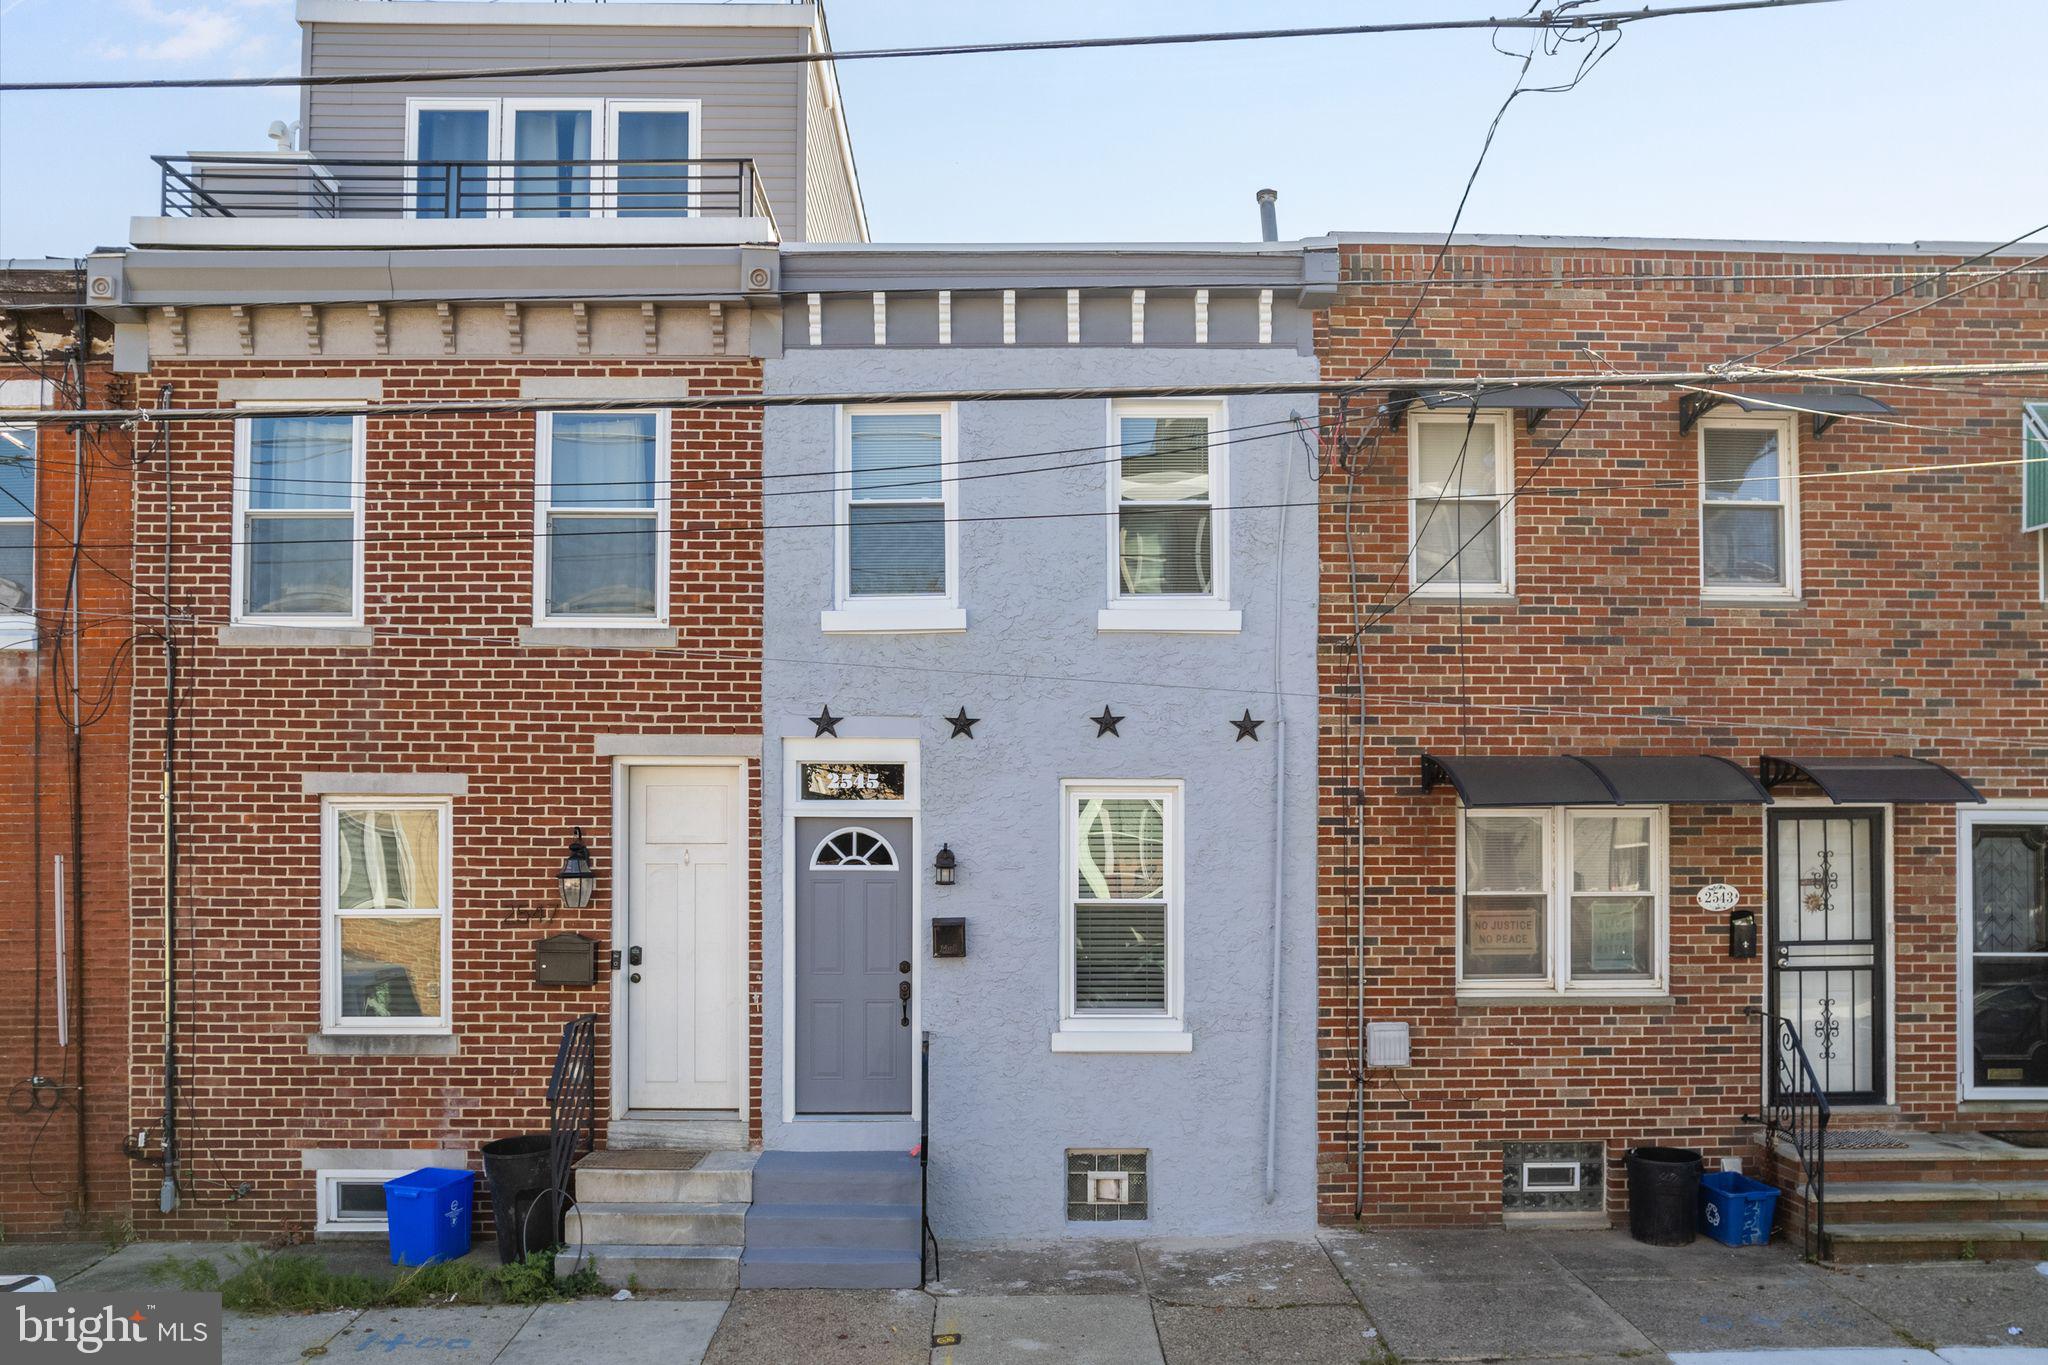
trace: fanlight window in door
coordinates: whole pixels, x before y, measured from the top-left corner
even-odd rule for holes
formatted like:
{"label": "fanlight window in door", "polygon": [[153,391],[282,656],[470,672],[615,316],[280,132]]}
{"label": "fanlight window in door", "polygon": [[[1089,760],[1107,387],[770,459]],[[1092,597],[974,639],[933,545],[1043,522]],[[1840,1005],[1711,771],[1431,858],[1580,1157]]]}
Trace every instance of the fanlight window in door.
{"label": "fanlight window in door", "polygon": [[863,829],[849,828],[835,832],[820,843],[815,851],[811,866],[815,868],[845,867],[894,868],[897,862],[893,849],[881,837]]}

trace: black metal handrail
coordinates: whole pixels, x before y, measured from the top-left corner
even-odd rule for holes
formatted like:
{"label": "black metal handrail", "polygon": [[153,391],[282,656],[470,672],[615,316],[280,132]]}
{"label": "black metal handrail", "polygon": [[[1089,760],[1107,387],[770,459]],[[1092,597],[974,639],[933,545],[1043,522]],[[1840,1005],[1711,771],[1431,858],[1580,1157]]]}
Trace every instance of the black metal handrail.
{"label": "black metal handrail", "polygon": [[[917,1150],[920,1164],[920,1287],[941,1275],[938,1243],[930,1225],[928,1205],[928,1176],[930,1152],[930,1069],[931,1035],[928,1029],[921,1034],[920,1104],[920,1142]],[[930,1246],[931,1276],[926,1273],[926,1244]]]}
{"label": "black metal handrail", "polygon": [[1832,1108],[1802,1043],[1798,1028],[1790,1021],[1757,1006],[1749,1006],[1744,1013],[1759,1020],[1759,1043],[1764,1069],[1761,1114],[1744,1116],[1744,1122],[1761,1124],[1765,1130],[1765,1148],[1774,1167],[1778,1157],[1776,1139],[1781,1133],[1789,1139],[1800,1163],[1804,1239],[1807,1258],[1818,1260],[1825,1249],[1826,1137]]}
{"label": "black metal handrail", "polygon": [[[578,1159],[594,1150],[595,1095],[594,1090],[597,1014],[591,1013],[573,1018],[564,1025],[548,1086],[550,1157],[550,1187],[528,1207],[524,1222],[530,1224],[533,1211],[544,1203],[553,1211],[547,1245],[557,1244],[566,1209],[574,1204],[571,1182]],[[530,1251],[528,1226],[521,1226],[520,1254]]]}
{"label": "black metal handrail", "polygon": [[153,156],[161,171],[161,217],[370,219],[613,218],[754,217],[774,220],[752,159],[523,160],[429,161],[276,154]]}

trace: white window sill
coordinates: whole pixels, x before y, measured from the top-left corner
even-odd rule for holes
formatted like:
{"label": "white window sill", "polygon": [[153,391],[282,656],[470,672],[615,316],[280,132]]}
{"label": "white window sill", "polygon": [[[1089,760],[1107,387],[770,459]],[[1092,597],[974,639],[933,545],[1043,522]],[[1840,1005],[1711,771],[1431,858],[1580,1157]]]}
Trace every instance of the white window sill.
{"label": "white window sill", "polygon": [[1184,1029],[1137,1029],[1119,1030],[1092,1029],[1088,1030],[1054,1030],[1049,1037],[1053,1053],[1087,1054],[1183,1054],[1192,1052],[1193,1035]]}
{"label": "white window sill", "polygon": [[941,603],[909,605],[864,606],[822,611],[820,615],[820,631],[827,634],[851,634],[964,633],[967,628],[967,614],[964,608]]}
{"label": "white window sill", "polygon": [[1701,598],[1702,605],[1709,607],[1725,606],[1740,607],[1795,607],[1803,604],[1802,594],[1769,591],[1747,592],[1727,592],[1703,591]]}
{"label": "white window sill", "polygon": [[415,1033],[363,1032],[331,1029],[307,1036],[307,1054],[319,1056],[455,1056],[461,1053],[460,1040],[447,1030]]}
{"label": "white window sill", "polygon": [[674,649],[679,636],[674,628],[651,624],[635,625],[588,625],[561,623],[545,623],[519,628],[519,642],[523,648],[585,648]]}
{"label": "white window sill", "polygon": [[1461,988],[1455,993],[1458,1006],[1522,1006],[1527,1005],[1560,1006],[1655,1006],[1671,1004],[1670,993],[1661,988],[1632,991],[1593,992],[1584,990],[1562,991],[1541,989],[1499,990]]}
{"label": "white window sill", "polygon": [[1156,607],[1112,606],[1098,611],[1097,632],[1229,634],[1241,633],[1242,627],[1242,612],[1220,606],[1209,607]]}
{"label": "white window sill", "polygon": [[1454,589],[1446,589],[1433,585],[1429,588],[1413,590],[1411,600],[1420,603],[1432,603],[1455,606],[1461,602],[1466,606],[1515,605],[1518,599],[1515,593],[1495,587],[1469,588],[1461,595]]}
{"label": "white window sill", "polygon": [[223,648],[365,648],[375,645],[374,631],[366,627],[347,623],[326,625],[238,623],[220,626],[216,642]]}

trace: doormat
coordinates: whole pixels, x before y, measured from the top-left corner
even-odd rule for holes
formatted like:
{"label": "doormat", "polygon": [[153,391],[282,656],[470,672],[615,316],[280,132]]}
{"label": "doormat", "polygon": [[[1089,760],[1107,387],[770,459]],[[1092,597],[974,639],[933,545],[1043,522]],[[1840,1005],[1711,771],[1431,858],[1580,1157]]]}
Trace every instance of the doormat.
{"label": "doormat", "polygon": [[1845,1130],[1828,1132],[1824,1145],[1830,1150],[1891,1150],[1904,1149],[1909,1145],[1904,1139],[1880,1130]]}
{"label": "doormat", "polygon": [[2024,1131],[2000,1131],[1986,1132],[1987,1136],[2017,1147],[2036,1149],[2048,1148],[2048,1130],[2028,1130]]}

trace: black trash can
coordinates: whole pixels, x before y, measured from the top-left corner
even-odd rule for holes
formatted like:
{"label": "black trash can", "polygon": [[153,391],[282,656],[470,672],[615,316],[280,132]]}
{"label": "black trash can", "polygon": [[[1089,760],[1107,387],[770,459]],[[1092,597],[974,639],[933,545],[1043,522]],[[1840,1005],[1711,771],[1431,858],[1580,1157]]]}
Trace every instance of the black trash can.
{"label": "black trash can", "polygon": [[526,1251],[547,1249],[560,1242],[561,1203],[550,1193],[551,1139],[544,1133],[502,1138],[482,1146],[484,1173],[489,1189],[501,1265],[521,1259],[523,1232]]}
{"label": "black trash can", "polygon": [[1652,1146],[1631,1148],[1627,1155],[1630,1233],[1636,1241],[1658,1246],[1682,1246],[1694,1242],[1698,1216],[1697,1207],[1702,1161],[1700,1151]]}

